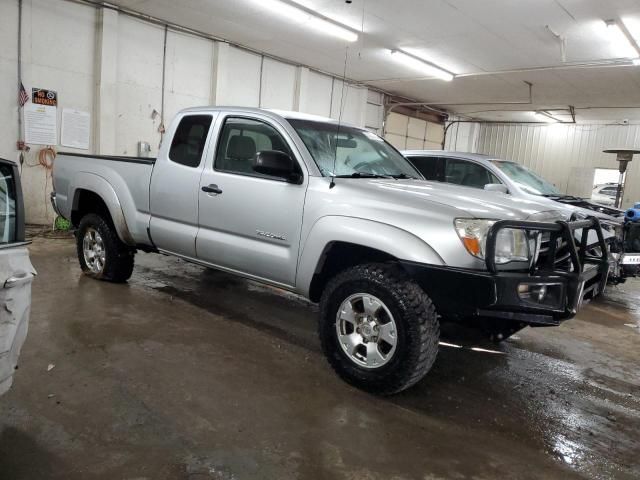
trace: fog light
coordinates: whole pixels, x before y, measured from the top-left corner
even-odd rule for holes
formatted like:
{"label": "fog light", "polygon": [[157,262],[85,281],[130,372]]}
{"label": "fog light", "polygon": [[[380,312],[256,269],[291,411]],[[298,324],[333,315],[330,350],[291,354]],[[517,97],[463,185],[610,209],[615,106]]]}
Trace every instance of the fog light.
{"label": "fog light", "polygon": [[538,303],[542,303],[546,297],[547,291],[547,285],[520,284],[518,287],[518,294],[522,300],[534,301]]}
{"label": "fog light", "polygon": [[562,294],[563,288],[561,284],[542,284],[520,283],[517,288],[519,298],[524,302],[548,306],[555,307],[560,307],[561,305]]}

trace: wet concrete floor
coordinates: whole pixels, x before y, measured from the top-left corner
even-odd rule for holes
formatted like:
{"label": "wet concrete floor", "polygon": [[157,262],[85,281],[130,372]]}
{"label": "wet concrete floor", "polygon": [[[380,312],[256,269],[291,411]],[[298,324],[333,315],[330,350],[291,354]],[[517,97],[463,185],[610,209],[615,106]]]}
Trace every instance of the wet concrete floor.
{"label": "wet concrete floor", "polygon": [[416,387],[392,398],[377,398],[347,386],[334,375],[321,355],[315,333],[317,309],[295,296],[168,257],[140,253],[132,280],[126,285],[107,284],[81,277],[72,241],[36,239],[31,248],[32,260],[40,275],[34,285],[31,326],[12,391],[0,399],[0,479],[11,479],[333,479],[640,478],[640,281],[614,288],[560,328],[527,329],[497,347],[456,329],[448,334],[432,372]]}

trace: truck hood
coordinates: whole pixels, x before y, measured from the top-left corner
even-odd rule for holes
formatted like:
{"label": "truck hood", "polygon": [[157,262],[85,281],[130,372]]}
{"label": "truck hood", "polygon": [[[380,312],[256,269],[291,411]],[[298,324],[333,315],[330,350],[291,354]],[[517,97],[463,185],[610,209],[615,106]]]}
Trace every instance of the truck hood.
{"label": "truck hood", "polygon": [[342,188],[348,184],[348,188],[357,189],[357,194],[363,197],[374,197],[389,203],[393,203],[411,208],[428,208],[435,203],[461,211],[458,216],[494,219],[507,219],[526,220],[533,216],[536,221],[553,220],[568,217],[557,212],[561,209],[555,209],[543,204],[532,200],[507,196],[499,192],[491,192],[468,187],[411,179],[361,179],[337,179],[336,183],[340,182]]}

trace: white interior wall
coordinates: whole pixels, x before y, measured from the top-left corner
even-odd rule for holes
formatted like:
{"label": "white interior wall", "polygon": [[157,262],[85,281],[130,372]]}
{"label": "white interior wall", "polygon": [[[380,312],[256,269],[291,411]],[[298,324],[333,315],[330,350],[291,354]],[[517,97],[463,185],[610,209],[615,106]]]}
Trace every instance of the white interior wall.
{"label": "white interior wall", "polygon": [[331,117],[342,121],[342,122],[359,126],[364,126],[366,118],[367,89],[353,86],[339,79],[334,78],[333,83],[331,107]]}
{"label": "white interior wall", "polygon": [[214,101],[216,105],[258,107],[260,102],[260,90],[262,57],[254,53],[239,49],[224,43],[219,43],[217,51],[217,55],[216,89]]}
{"label": "white interior wall", "polygon": [[365,127],[381,135],[384,119],[384,95],[379,92],[369,90],[367,94],[367,100],[365,116]]}
{"label": "white interior wall", "polygon": [[[61,0],[23,0],[23,83],[30,94],[32,86],[55,90],[59,93],[59,118],[64,107],[91,112],[92,118],[92,143],[87,153],[137,155],[138,141],[150,142],[153,156],[158,152],[161,118],[152,118],[152,111],[162,112],[162,79],[164,28],[109,10],[104,10]],[[344,122],[375,129],[382,127],[370,110],[368,89],[347,84],[343,90],[341,80],[309,69],[284,63],[219,42],[169,30],[167,36],[165,75],[165,125],[182,108],[205,105],[236,105],[294,110],[336,118],[341,117]],[[19,157],[15,142],[23,135],[18,133],[17,80],[17,42],[18,0],[1,0],[0,5],[0,113],[4,125],[0,132],[0,156],[17,161]],[[48,202],[51,181],[44,169],[36,165],[38,152],[42,147],[34,144],[26,157],[22,178],[28,222],[45,224],[53,222],[54,214]],[[72,149],[57,145],[55,150],[68,151]]]}
{"label": "white interior wall", "polygon": [[327,75],[312,71],[303,67],[298,71],[299,85],[299,105],[297,110],[316,115],[327,117],[331,117],[331,110],[333,91],[333,78]]}
{"label": "white interior wall", "polygon": [[[58,1],[42,0],[25,0],[23,10],[22,37],[23,84],[31,97],[31,87],[43,88],[57,91],[60,99],[65,99],[58,107],[58,127],[60,122],[62,107],[74,108],[93,113],[94,71],[94,48],[96,32],[95,8]],[[18,1],[0,1],[0,115],[3,120],[0,132],[0,156],[17,162],[20,154],[16,149],[16,141],[23,136],[18,133],[17,78],[17,45]],[[22,182],[25,199],[27,222],[48,223],[53,220],[53,212],[48,199],[51,188],[50,173],[37,164],[37,154],[42,147],[34,145],[25,156],[25,162],[22,167]],[[58,142],[61,133],[58,129]]]}
{"label": "white interior wall", "polygon": [[130,17],[119,16],[118,21],[116,79],[116,109],[117,113],[115,154],[124,155],[137,155],[137,141],[143,140],[151,143],[153,151],[158,151],[160,118],[152,119],[153,110],[160,112],[162,108],[162,78],[164,30],[160,27],[146,23],[142,23]]}
{"label": "white interior wall", "polygon": [[211,103],[214,56],[214,46],[212,41],[190,35],[169,31],[167,42],[167,54],[165,76],[165,111],[164,116],[166,127],[177,112],[187,107],[207,105]]}
{"label": "white interior wall", "polygon": [[285,64],[265,57],[262,66],[262,77],[260,87],[260,107],[285,110],[293,110],[294,106],[296,89],[296,66]]}
{"label": "white interior wall", "polygon": [[[564,125],[560,124],[540,125],[481,125],[478,142],[478,152],[516,161],[522,163],[553,183],[562,191],[569,194],[580,195],[590,186],[595,168],[619,168],[614,155],[602,153],[603,149],[616,148],[640,148],[640,125]],[[635,157],[628,169],[623,206],[628,207],[640,200],[640,156]]]}

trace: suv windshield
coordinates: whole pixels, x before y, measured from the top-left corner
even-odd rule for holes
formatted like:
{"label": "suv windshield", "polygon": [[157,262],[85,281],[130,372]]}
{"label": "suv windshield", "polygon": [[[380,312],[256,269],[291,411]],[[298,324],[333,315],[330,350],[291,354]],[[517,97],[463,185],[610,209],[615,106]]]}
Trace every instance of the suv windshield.
{"label": "suv windshield", "polygon": [[515,162],[499,160],[491,160],[491,162],[513,181],[525,190],[530,193],[538,195],[561,195],[561,192],[552,184],[543,179],[524,166]]}
{"label": "suv windshield", "polygon": [[301,138],[320,170],[323,176],[368,177],[375,176],[409,178],[422,178],[419,174],[404,157],[380,137],[369,131],[337,124],[295,119],[288,119],[290,123]]}

